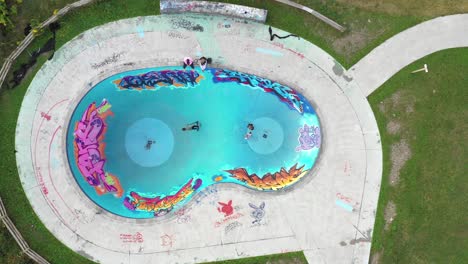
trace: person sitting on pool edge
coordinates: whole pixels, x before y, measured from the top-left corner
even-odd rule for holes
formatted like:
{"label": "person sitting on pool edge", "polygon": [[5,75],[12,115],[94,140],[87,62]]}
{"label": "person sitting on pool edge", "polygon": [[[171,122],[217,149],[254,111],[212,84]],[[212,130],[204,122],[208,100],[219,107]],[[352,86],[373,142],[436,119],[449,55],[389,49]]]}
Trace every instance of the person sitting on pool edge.
{"label": "person sitting on pool edge", "polygon": [[202,58],[198,59],[198,63],[200,67],[202,70],[203,71],[205,70],[208,64],[211,64],[212,60],[211,58],[201,57]]}
{"label": "person sitting on pool edge", "polygon": [[185,70],[187,66],[190,66],[193,70],[194,68],[193,62],[194,64],[194,62],[192,58],[190,57],[185,57],[183,61],[183,67]]}
{"label": "person sitting on pool edge", "polygon": [[183,129],[182,127],[182,131],[197,130],[198,132],[201,125],[199,121],[196,121],[196,122],[189,124],[187,124]]}

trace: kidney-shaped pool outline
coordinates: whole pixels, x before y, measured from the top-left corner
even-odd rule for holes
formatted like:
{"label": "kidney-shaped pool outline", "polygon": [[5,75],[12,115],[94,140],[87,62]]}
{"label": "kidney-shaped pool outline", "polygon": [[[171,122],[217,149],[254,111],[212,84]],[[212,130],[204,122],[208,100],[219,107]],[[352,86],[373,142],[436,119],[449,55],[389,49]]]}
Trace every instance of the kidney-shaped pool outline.
{"label": "kidney-shaped pool outline", "polygon": [[[159,217],[185,205],[194,194],[211,185],[226,182],[235,183],[253,189],[261,191],[276,191],[290,187],[301,179],[313,168],[321,146],[321,137],[320,126],[316,112],[305,97],[291,88],[271,80],[245,73],[223,69],[212,68],[208,71],[212,76],[212,83],[233,83],[275,96],[284,106],[300,115],[302,119],[301,125],[297,129],[297,145],[294,150],[299,156],[303,153],[313,153],[310,157],[310,162],[301,164],[297,161],[294,165],[286,167],[282,166],[275,170],[258,175],[247,167],[234,167],[227,169],[222,168],[218,174],[207,177],[189,177],[183,185],[163,194],[158,194],[143,192],[130,188],[125,191],[118,176],[106,170],[105,137],[107,130],[107,119],[113,115],[111,103],[104,97],[99,105],[94,102],[90,103],[81,114],[77,113],[78,105],[74,110],[67,133],[67,148],[73,147],[72,151],[67,149],[69,165],[75,179],[82,190],[92,201],[104,209],[125,217],[142,218]],[[110,81],[115,89],[120,92],[152,90],[153,92],[163,88],[176,89],[193,89],[206,79],[205,74],[192,70],[187,71],[160,67],[156,69],[143,69],[116,74],[100,82]],[[94,188],[96,194],[119,199],[122,206],[134,214],[124,215],[117,213],[104,206],[91,197],[89,188]],[[244,136],[249,140],[249,129]],[[268,133],[263,131],[263,138],[267,138]],[[89,91],[78,104],[79,106]],[[81,116],[78,120],[75,115]],[[255,150],[253,146],[249,143],[250,147]]]}

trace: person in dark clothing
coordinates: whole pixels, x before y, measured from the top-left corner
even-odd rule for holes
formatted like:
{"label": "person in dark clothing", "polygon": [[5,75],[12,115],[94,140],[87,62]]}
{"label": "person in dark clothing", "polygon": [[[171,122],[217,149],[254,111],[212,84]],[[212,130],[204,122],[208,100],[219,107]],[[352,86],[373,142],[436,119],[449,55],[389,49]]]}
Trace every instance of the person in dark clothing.
{"label": "person in dark clothing", "polygon": [[211,63],[212,61],[212,59],[211,58],[201,57],[202,58],[198,59],[198,63],[200,67],[202,70],[203,72],[206,69],[207,65]]}
{"label": "person in dark clothing", "polygon": [[248,130],[249,131],[245,134],[244,139],[248,140],[252,135],[252,131],[254,130],[254,125],[251,123],[250,122],[247,126]]}
{"label": "person in dark clothing", "polygon": [[201,125],[199,121],[196,121],[196,122],[189,124],[187,124],[183,129],[182,127],[182,131],[196,130],[199,131]]}

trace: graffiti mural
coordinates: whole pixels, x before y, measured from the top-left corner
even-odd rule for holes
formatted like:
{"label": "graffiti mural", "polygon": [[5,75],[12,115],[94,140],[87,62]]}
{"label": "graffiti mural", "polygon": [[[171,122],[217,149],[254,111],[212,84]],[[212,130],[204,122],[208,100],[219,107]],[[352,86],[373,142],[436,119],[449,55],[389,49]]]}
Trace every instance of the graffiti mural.
{"label": "graffiti mural", "polygon": [[309,170],[304,170],[304,165],[298,168],[297,169],[297,163],[287,171],[283,166],[279,172],[272,173],[267,173],[261,178],[254,174],[249,175],[245,168],[239,168],[232,170],[226,170],[226,172],[230,173],[232,177],[244,183],[248,186],[260,190],[278,190],[293,184],[303,177]]}
{"label": "graffiti mural", "polygon": [[[189,224],[198,210],[205,210],[208,206],[219,219],[213,219],[215,226],[222,228],[244,216],[243,224],[252,227],[267,225],[268,219],[265,215],[265,202],[238,203],[235,197],[224,197],[219,184],[237,184],[254,190],[265,191],[282,190],[296,183],[312,169],[318,156],[322,138],[319,119],[313,107],[300,92],[274,81],[248,74],[224,69],[210,69],[206,71],[184,70],[180,67],[140,69],[119,73],[97,83],[82,99],[71,117],[67,132],[67,156],[73,174],[84,193],[104,210],[128,218],[149,218],[173,215],[175,224]],[[150,167],[134,161],[135,156],[158,160],[159,155],[167,152],[170,158],[163,166]],[[162,134],[160,127],[148,122],[138,127],[138,135],[129,134],[127,130],[142,119],[157,119],[171,130]],[[197,133],[187,133],[180,129],[191,120],[205,120],[206,129]],[[283,147],[270,156],[257,150],[277,141]],[[251,141],[245,142],[243,137],[246,126],[251,123],[256,126]],[[44,183],[41,170],[37,168],[38,180],[44,194],[50,194]],[[45,110],[40,117],[46,123],[59,118]],[[278,123],[281,130],[275,130],[276,122],[262,122],[261,118],[269,118]],[[182,147],[173,148],[166,144],[172,140]],[[106,63],[119,59],[120,54],[114,54]],[[127,233],[122,240],[131,240]],[[345,174],[350,167],[345,165]],[[234,223],[228,229],[237,227]],[[190,201],[190,208],[185,207]]]}
{"label": "graffiti mural", "polygon": [[153,212],[155,217],[161,216],[166,214],[173,210],[176,205],[187,198],[197,190],[202,184],[201,178],[194,181],[192,177],[179,191],[173,195],[168,195],[162,198],[160,196],[152,197],[146,197],[137,193],[137,192],[132,191],[125,197],[124,202],[124,206],[129,209],[135,211],[135,210],[140,211]]}
{"label": "graffiti mural", "polygon": [[321,139],[320,128],[317,126],[309,126],[305,123],[304,126],[299,128],[299,135],[298,140],[300,145],[295,148],[297,152],[306,150],[310,150],[314,148],[318,148],[319,147],[321,143]]}
{"label": "graffiti mural", "polygon": [[137,75],[129,75],[122,78],[114,81],[118,88],[123,90],[136,89],[134,90],[154,89],[158,87],[172,86],[177,87],[187,87],[194,86],[200,82],[203,77],[195,71],[175,70],[164,70],[162,71],[151,71],[143,74]]}
{"label": "graffiti mural", "polygon": [[81,119],[76,123],[74,133],[74,153],[78,168],[82,176],[84,177],[88,184],[95,187],[97,193],[101,195],[107,192],[114,193],[118,197],[122,197],[123,190],[117,177],[108,172],[104,171],[106,160],[104,156],[104,149],[105,145],[103,141],[106,128],[105,119],[113,113],[109,110],[111,105],[105,98],[98,107],[94,102],[90,104],[83,114]]}
{"label": "graffiti mural", "polygon": [[263,202],[258,206],[257,206],[251,203],[249,203],[249,205],[253,210],[250,215],[255,220],[251,222],[253,223],[251,224],[260,224],[260,223],[265,215],[265,209],[264,211],[265,206],[265,202]]}
{"label": "graffiti mural", "polygon": [[236,82],[247,86],[256,87],[262,88],[266,93],[272,93],[277,96],[280,100],[288,105],[292,109],[298,111],[301,115],[304,112],[303,103],[299,96],[293,89],[270,80],[252,75],[239,72],[222,69],[211,69],[214,76],[214,82]]}

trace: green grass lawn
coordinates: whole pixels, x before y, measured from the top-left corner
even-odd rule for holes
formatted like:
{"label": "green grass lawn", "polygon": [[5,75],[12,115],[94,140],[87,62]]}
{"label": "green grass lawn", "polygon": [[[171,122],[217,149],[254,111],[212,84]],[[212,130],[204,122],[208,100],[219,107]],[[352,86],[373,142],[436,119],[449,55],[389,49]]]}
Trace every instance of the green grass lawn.
{"label": "green grass lawn", "polygon": [[18,245],[14,239],[10,234],[5,226],[0,221],[0,263],[5,264],[19,264],[17,263],[26,264],[34,264],[34,262],[25,255],[21,253],[20,249]]}
{"label": "green grass lawn", "polygon": [[[22,4],[18,5],[18,14],[11,17],[10,18],[14,24],[14,28],[10,30],[6,36],[2,36],[0,33],[0,61],[3,65],[3,59],[7,57],[16,47],[18,42],[22,41],[24,39],[24,35],[23,30],[27,24],[33,19],[35,19],[40,22],[44,21],[46,19],[52,15],[53,10],[61,8],[67,4],[75,2],[77,0],[51,0],[47,1],[39,0],[23,0]],[[9,2],[14,2],[12,1],[6,1]]]}
{"label": "green grass lawn", "polygon": [[221,261],[205,263],[206,264],[306,264],[308,263],[303,253],[301,252],[288,252],[290,253],[276,254],[270,255],[257,257],[243,258],[233,260]]}
{"label": "green grass lawn", "polygon": [[[384,172],[372,248],[373,255],[380,255],[381,263],[468,263],[468,210],[466,210],[468,201],[467,155],[468,129],[468,47],[443,51],[430,55],[404,68],[369,97],[370,102],[377,119],[381,135],[384,154]],[[391,146],[402,140],[406,140],[411,151],[411,157],[400,171],[400,181],[395,187],[389,184],[390,169],[392,165],[391,154]],[[390,200],[396,204],[396,215],[391,225],[385,230],[384,210]],[[421,67],[424,63],[428,64],[429,73],[410,74],[410,72]],[[398,133],[389,133],[387,127],[390,122],[400,124]]]}
{"label": "green grass lawn", "polygon": [[[468,82],[461,69],[467,68],[467,49],[442,52],[430,57],[430,73],[426,75],[404,75],[405,70],[370,97],[381,130],[384,150],[384,178],[374,238],[373,252],[380,254],[384,263],[416,263],[439,262],[450,254],[454,263],[459,263],[456,258],[468,261],[460,249],[467,248],[467,226],[459,223],[462,219],[468,220],[461,209],[466,201],[467,183],[460,177],[464,167],[459,162],[466,159],[466,146],[459,142],[466,142],[466,129],[460,129],[461,124],[466,127],[466,109],[461,101]],[[458,11],[468,12],[468,5],[464,2],[457,3],[457,9],[437,8],[431,5],[412,7],[403,0],[388,0],[380,6],[361,0],[346,1],[342,0],[334,1],[305,0],[297,1],[321,12],[347,27],[348,31],[344,33],[338,32],[306,13],[269,0],[236,0],[231,2],[269,9],[268,24],[295,33],[321,47],[334,56],[345,66],[350,66],[382,41],[402,30],[429,18]],[[44,55],[17,89],[0,91],[0,132],[1,174],[0,194],[13,221],[33,249],[53,263],[92,263],[65,247],[51,235],[33,212],[19,181],[14,153],[14,137],[17,117],[23,96],[35,73],[46,60]],[[143,15],[154,15],[159,13],[159,1],[143,0],[105,0],[72,12],[60,20],[62,27],[57,34],[57,48],[85,30],[114,20]],[[0,39],[0,61],[11,52],[17,40],[21,38],[23,25],[32,18],[46,18],[54,10],[73,0],[24,0],[17,28],[8,38]],[[390,146],[403,136],[409,141],[413,155],[401,172],[400,184],[396,187],[386,185],[391,164],[389,158]],[[403,91],[405,98],[415,98],[413,115],[407,115],[397,106],[390,114],[377,111],[380,101],[385,102],[397,89]],[[301,252],[286,255],[237,260],[230,263],[306,263]],[[13,245],[0,248],[0,263],[25,263],[17,248]],[[390,199],[397,204],[397,215],[389,231],[384,230],[383,209]],[[385,132],[386,122],[393,118],[393,113],[399,118],[404,134],[390,135]],[[46,33],[35,40],[27,50],[32,51],[43,45],[51,34]],[[0,227],[0,244],[11,244],[12,239]],[[27,53],[22,53],[15,66],[28,59]],[[390,8],[389,4],[407,7],[401,11]],[[436,84],[440,85],[432,97],[424,92],[433,91]],[[424,84],[424,78],[432,78]],[[416,15],[409,15],[412,9]]]}

